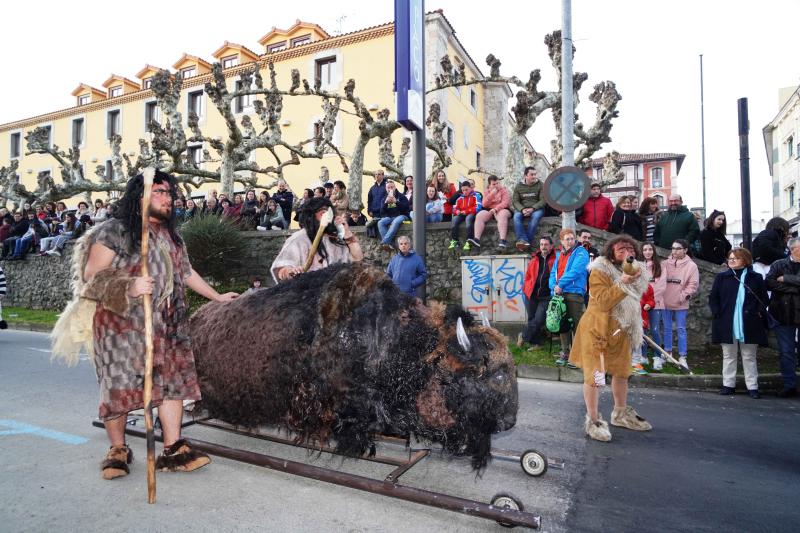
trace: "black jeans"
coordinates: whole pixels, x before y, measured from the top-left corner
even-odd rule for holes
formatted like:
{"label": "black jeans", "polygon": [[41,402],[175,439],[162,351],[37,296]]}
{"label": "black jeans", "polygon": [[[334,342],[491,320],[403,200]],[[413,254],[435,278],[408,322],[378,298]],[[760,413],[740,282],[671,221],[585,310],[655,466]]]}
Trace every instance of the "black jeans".
{"label": "black jeans", "polygon": [[452,219],[451,234],[451,239],[458,241],[459,239],[459,228],[462,222],[466,222],[466,230],[467,234],[465,238],[470,239],[474,238],[474,228],[475,214],[470,214],[468,215],[454,215]]}
{"label": "black jeans", "polygon": [[540,343],[540,332],[545,322],[546,314],[546,310],[549,302],[549,298],[539,298],[535,297],[531,299],[526,298],[527,304],[527,311],[528,319],[527,324],[523,332],[523,341],[534,345]]}

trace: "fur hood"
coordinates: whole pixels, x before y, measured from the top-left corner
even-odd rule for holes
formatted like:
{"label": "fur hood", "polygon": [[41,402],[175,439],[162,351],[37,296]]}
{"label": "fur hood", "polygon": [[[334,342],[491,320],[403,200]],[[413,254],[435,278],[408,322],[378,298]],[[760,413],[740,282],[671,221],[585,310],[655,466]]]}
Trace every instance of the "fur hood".
{"label": "fur hood", "polygon": [[621,283],[620,279],[623,273],[621,269],[616,266],[605,257],[600,257],[589,265],[588,270],[600,272],[611,279],[613,283],[624,291],[627,296],[615,306],[611,315],[620,325],[621,329],[631,337],[631,345],[634,350],[643,343],[643,331],[640,299],[647,289],[649,284],[646,265],[638,260],[636,264],[642,274],[633,283],[627,284]]}

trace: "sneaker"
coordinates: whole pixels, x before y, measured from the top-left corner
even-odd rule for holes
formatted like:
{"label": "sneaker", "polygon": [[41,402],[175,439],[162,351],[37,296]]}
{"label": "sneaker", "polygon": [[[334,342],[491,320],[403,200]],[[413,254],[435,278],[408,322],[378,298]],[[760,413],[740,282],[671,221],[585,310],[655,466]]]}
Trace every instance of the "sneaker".
{"label": "sneaker", "polygon": [[559,353],[558,358],[555,363],[560,366],[564,366],[567,364],[568,360],[568,355],[562,351],[562,352]]}
{"label": "sneaker", "polygon": [[55,249],[51,250],[50,249],[51,255],[59,257],[61,257],[61,252]]}
{"label": "sneaker", "polygon": [[632,366],[632,372],[638,375],[647,375],[648,373],[644,368],[642,364],[638,363]]}
{"label": "sneaker", "polygon": [[754,390],[748,390],[748,394],[751,398],[756,399],[760,399],[761,397],[759,391],[756,389],[752,389]]}
{"label": "sneaker", "polygon": [[727,396],[728,395],[734,395],[735,393],[735,388],[733,387],[722,386],[719,391],[719,395]]}
{"label": "sneaker", "polygon": [[520,240],[519,240],[515,242],[516,249],[522,252],[523,252],[530,248],[530,244],[524,241]]}
{"label": "sneaker", "polygon": [[469,251],[471,250],[471,246],[469,241],[465,243],[462,249],[464,251]]}
{"label": "sneaker", "polygon": [[391,244],[387,243],[382,243],[381,247],[383,251],[390,252],[394,251],[394,247]]}
{"label": "sneaker", "polygon": [[626,406],[624,407],[615,407],[612,412],[611,420],[611,424],[616,426],[638,431],[651,431],[653,426],[642,417],[630,406]]}
{"label": "sneaker", "polygon": [[481,245],[478,239],[473,238],[469,238],[468,240],[467,238],[467,243],[477,248],[479,248],[482,246]]}
{"label": "sneaker", "polygon": [[608,423],[603,420],[601,415],[598,420],[593,422],[587,414],[585,420],[585,432],[591,439],[603,442],[607,442],[611,441],[611,435]]}
{"label": "sneaker", "polygon": [[503,239],[500,239],[498,243],[498,248],[504,249],[508,247],[508,245],[507,240]]}
{"label": "sneaker", "polygon": [[687,369],[689,368],[688,365],[687,361],[686,356],[680,356],[678,360],[679,364],[685,368]]}
{"label": "sneaker", "polygon": [[577,371],[578,367],[572,363],[568,361],[566,363],[566,367]]}
{"label": "sneaker", "polygon": [[454,250],[458,245],[459,244],[457,240],[450,240],[450,242],[448,248],[450,250]]}
{"label": "sneaker", "polygon": [[652,367],[654,371],[662,371],[663,369],[663,359],[660,357],[653,357],[653,360]]}

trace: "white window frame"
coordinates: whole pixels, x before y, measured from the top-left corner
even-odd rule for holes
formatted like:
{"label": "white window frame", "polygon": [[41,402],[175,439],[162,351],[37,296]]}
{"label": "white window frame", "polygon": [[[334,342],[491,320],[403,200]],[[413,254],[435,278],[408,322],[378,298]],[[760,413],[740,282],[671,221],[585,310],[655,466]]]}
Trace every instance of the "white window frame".
{"label": "white window frame", "polygon": [[[664,167],[659,166],[655,166],[650,168],[650,188],[659,189],[664,187]],[[660,175],[658,177],[660,182],[657,186],[655,183],[655,177],[656,179],[655,172],[657,169]]]}
{"label": "white window frame", "polygon": [[469,126],[468,124],[464,124],[462,135],[463,139],[463,145],[464,149],[468,149],[469,147],[470,142],[471,138]]}
{"label": "white window frame", "polygon": [[149,104],[155,104],[155,108],[154,117],[156,121],[160,124],[162,124],[162,111],[156,99],[152,99],[144,101],[144,112],[142,116],[143,124],[143,131],[145,134],[150,133],[148,129],[147,110]]}
{"label": "white window frame", "polygon": [[[92,102],[91,101],[91,94],[86,94],[78,96],[78,100],[77,105],[80,106],[87,105]],[[82,100],[86,99],[86,101]]]}
{"label": "white window frame", "polygon": [[[232,54],[219,59],[223,69],[227,69],[232,68],[239,65],[239,54]],[[229,62],[231,64],[225,64]]]}
{"label": "white window frame", "polygon": [[289,43],[290,47],[294,47],[309,44],[312,42],[312,37],[311,32],[307,34],[303,35],[289,39]]}
{"label": "white window frame", "polygon": [[123,95],[123,87],[122,85],[119,85],[111,87],[108,89],[109,98],[114,98],[119,97]]}
{"label": "white window frame", "polygon": [[186,120],[188,120],[189,111],[192,110],[191,106],[192,96],[199,94],[198,105],[198,112],[196,112],[199,122],[204,122],[206,114],[205,94],[201,87],[201,89],[188,92],[187,95]]}
{"label": "white window frame", "polygon": [[327,83],[321,83],[321,89],[326,90],[333,90],[338,89],[343,80],[343,56],[340,48],[325,50],[311,56],[308,68],[308,75],[307,79],[312,80],[312,87],[316,79],[316,75],[317,61],[333,57],[334,61],[330,71],[330,81]]}
{"label": "white window frame", "polygon": [[[41,124],[40,127],[44,127],[45,128],[49,127],[50,129],[49,143],[48,145],[51,149],[54,144],[54,135],[55,135],[53,123],[52,122],[48,122],[48,123]],[[24,140],[24,137],[22,137],[22,140]]]}
{"label": "white window frame", "polygon": [[181,79],[186,79],[197,76],[197,65],[190,66],[180,69],[180,75]]}
{"label": "white window frame", "polygon": [[[478,98],[477,91],[473,88],[471,86],[469,95],[470,101],[469,105],[473,112],[477,113],[478,105]],[[474,100],[474,105],[473,102],[473,98]]]}
{"label": "white window frame", "polygon": [[455,129],[452,123],[446,120],[445,125],[444,134],[444,138],[448,152],[453,153],[456,142],[455,133]]}
{"label": "white window frame", "polygon": [[[342,146],[342,121],[336,121],[332,138],[332,143],[337,146]],[[312,117],[308,123],[307,132],[307,138],[310,139],[314,137],[314,133],[315,123],[324,121],[324,114],[320,114]],[[339,157],[334,151],[327,150],[323,153],[323,157]],[[315,149],[315,146],[311,147]]]}
{"label": "white window frame", "polygon": [[204,168],[203,151],[203,143],[193,143],[188,145],[187,146],[187,159],[189,159],[192,154],[195,150],[199,155],[199,162],[193,159],[192,160],[200,171]]}
{"label": "white window frame", "polygon": [[153,76],[149,76],[151,77],[143,78],[142,83],[143,89],[151,89],[153,80]]}
{"label": "white window frame", "polygon": [[475,152],[475,160],[476,168],[479,168],[478,169],[482,168],[483,158],[482,152],[478,149],[476,149]]}
{"label": "white window frame", "polygon": [[[112,181],[117,178],[112,159],[106,159],[104,167],[105,173],[105,178],[110,181]],[[111,177],[107,174],[110,169]]]}
{"label": "white window frame", "polygon": [[70,132],[70,147],[72,147],[74,142],[73,136],[74,134],[74,122],[77,120],[83,120],[82,132],[82,137],[78,146],[79,149],[83,149],[86,145],[87,121],[85,115],[82,115],[73,117],[70,123],[71,127]]}
{"label": "white window frame", "polygon": [[266,46],[266,52],[270,54],[280,52],[288,48],[288,41],[285,41],[273,43]]}
{"label": "white window frame", "polygon": [[111,143],[109,132],[109,121],[111,114],[116,111],[118,112],[119,123],[118,126],[118,134],[122,137],[123,125],[123,116],[121,107],[117,107],[106,110],[105,119],[105,132],[104,136],[106,145],[110,147]]}
{"label": "white window frame", "polygon": [[793,159],[796,154],[794,152],[794,135],[789,135],[785,141],[786,151],[786,159],[789,160]]}
{"label": "white window frame", "polygon": [[[21,160],[24,155],[24,151],[22,147],[24,139],[23,136],[23,132],[20,128],[20,130],[13,130],[9,132],[9,140],[7,145],[8,147],[9,160]],[[18,135],[19,137],[18,152],[17,156],[12,157],[11,153],[11,141],[14,135]]]}
{"label": "white window frame", "polygon": [[[256,95],[248,95],[244,96],[238,97],[234,100],[234,106],[233,110],[235,115],[240,115],[254,112],[253,111],[253,102],[255,99]],[[240,79],[235,79],[233,82],[232,92],[236,92],[241,81]],[[254,88],[255,84],[251,82],[250,89]]]}

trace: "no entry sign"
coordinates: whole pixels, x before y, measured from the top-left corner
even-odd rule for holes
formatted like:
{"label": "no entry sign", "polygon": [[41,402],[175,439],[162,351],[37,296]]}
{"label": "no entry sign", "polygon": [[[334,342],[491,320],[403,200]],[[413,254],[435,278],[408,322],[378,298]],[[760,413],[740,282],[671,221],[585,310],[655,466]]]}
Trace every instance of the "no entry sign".
{"label": "no entry sign", "polygon": [[543,185],[543,195],[546,202],[553,208],[559,211],[574,211],[583,205],[589,197],[591,183],[585,171],[577,167],[565,166],[554,170],[546,179]]}

